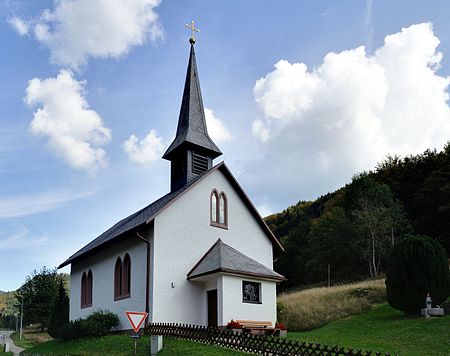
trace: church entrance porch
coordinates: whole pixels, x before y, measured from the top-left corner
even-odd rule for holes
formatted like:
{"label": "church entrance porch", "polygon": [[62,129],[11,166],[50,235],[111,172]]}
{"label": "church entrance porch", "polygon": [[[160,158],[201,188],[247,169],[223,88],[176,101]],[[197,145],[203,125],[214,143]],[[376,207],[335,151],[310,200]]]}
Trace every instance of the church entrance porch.
{"label": "church entrance porch", "polygon": [[203,297],[197,301],[203,305],[204,314],[202,325],[224,327],[232,320],[265,320],[270,321],[274,326],[276,321],[276,282],[274,281],[247,276],[219,272],[208,275],[197,277],[190,280],[191,282],[196,284],[203,289]]}

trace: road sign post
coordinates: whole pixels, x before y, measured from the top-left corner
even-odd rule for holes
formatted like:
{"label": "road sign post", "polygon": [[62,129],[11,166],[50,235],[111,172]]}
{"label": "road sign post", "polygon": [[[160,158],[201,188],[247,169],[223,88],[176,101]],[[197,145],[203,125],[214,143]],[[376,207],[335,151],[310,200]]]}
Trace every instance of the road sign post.
{"label": "road sign post", "polygon": [[130,335],[131,338],[134,338],[134,354],[137,355],[137,339],[141,337],[140,336],[139,331],[143,323],[148,316],[148,313],[144,312],[140,312],[126,311],[126,314],[129,321],[135,333]]}

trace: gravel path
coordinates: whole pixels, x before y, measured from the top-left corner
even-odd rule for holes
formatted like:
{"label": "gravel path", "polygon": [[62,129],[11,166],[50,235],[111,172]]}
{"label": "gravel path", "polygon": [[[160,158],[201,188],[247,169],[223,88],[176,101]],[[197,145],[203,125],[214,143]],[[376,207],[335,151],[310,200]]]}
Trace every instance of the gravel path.
{"label": "gravel path", "polygon": [[10,336],[12,333],[12,331],[8,331],[3,333],[4,339],[5,342],[9,344],[11,353],[12,351],[14,356],[19,356],[21,351],[25,350],[24,349],[19,347],[14,344]]}

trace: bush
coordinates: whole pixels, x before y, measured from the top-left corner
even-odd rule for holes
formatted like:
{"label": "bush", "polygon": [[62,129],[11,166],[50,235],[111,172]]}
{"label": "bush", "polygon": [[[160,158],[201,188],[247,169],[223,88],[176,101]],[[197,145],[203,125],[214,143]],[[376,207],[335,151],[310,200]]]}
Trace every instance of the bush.
{"label": "bush", "polygon": [[429,292],[433,301],[433,305],[440,304],[445,301],[449,293],[449,272],[446,252],[444,248],[436,241],[428,237],[408,235],[397,243],[392,249],[388,262],[386,277],[387,297],[390,305],[395,308],[410,314],[419,312],[421,307],[425,307],[425,298]]}
{"label": "bush", "polygon": [[56,338],[60,338],[60,334],[61,326],[69,322],[69,299],[65,290],[63,281],[61,280],[59,284],[58,293],[57,298],[56,298],[51,311],[48,326],[48,333],[51,337]]}
{"label": "bush", "polygon": [[62,326],[60,329],[59,333],[59,337],[65,341],[68,341],[80,338],[87,336],[86,325],[86,320],[84,319],[75,319],[77,320],[70,321]]}
{"label": "bush", "polygon": [[104,311],[100,310],[100,311],[95,312],[87,317],[86,322],[87,331],[89,336],[101,336],[109,334],[112,328],[118,325],[119,319],[117,315],[108,311]]}
{"label": "bush", "polygon": [[119,320],[116,314],[106,311],[101,310],[91,314],[85,319],[78,319],[67,323],[61,327],[59,334],[64,341],[67,341],[89,336],[93,336],[97,337],[109,334],[112,328],[118,325]]}

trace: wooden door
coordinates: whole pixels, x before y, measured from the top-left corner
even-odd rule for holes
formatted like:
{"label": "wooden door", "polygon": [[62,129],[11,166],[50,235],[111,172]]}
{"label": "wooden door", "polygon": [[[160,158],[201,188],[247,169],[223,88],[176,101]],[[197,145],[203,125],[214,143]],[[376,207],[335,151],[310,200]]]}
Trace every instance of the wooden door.
{"label": "wooden door", "polygon": [[217,300],[217,289],[207,291],[207,310],[208,326],[218,326],[217,311],[218,313]]}

